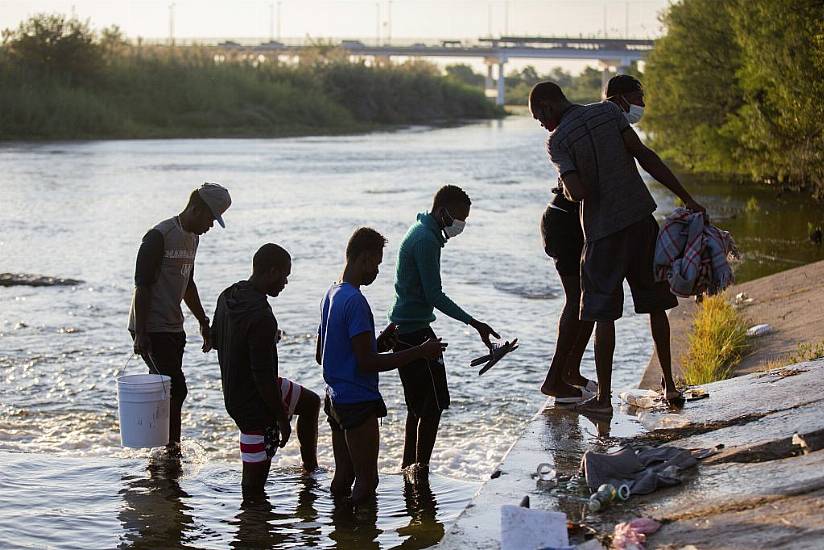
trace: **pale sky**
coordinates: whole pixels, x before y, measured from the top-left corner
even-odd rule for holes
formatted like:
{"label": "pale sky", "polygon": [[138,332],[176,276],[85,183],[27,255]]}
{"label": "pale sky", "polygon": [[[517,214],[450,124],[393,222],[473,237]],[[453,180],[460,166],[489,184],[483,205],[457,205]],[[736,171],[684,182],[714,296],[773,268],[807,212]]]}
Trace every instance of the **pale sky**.
{"label": "pale sky", "polygon": [[[394,39],[474,39],[491,34],[558,36],[603,35],[606,20],[606,35],[654,38],[662,34],[658,14],[670,4],[668,0],[380,0],[174,0],[174,34],[177,39],[206,38],[261,38],[277,37],[279,25],[281,38],[359,38],[373,40],[379,35],[384,42],[389,34]],[[73,13],[99,29],[112,24],[118,25],[128,37],[165,38],[169,37],[170,0],[0,0],[0,29],[14,27],[30,15],[41,12]],[[572,67],[577,64],[551,62],[550,64]],[[276,23],[279,4],[280,24]]]}

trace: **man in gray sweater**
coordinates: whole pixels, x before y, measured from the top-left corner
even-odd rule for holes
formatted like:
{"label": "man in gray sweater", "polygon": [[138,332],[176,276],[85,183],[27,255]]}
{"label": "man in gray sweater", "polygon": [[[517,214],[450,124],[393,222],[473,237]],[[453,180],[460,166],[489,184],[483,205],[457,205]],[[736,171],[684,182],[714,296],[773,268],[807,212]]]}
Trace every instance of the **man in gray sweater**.
{"label": "man in gray sweater", "polygon": [[182,361],[186,338],[181,304],[183,300],[198,321],[203,341],[202,352],[211,350],[209,319],[204,312],[193,275],[195,258],[200,236],[208,231],[216,221],[225,228],[222,215],[230,206],[231,200],[228,190],[216,183],[206,183],[191,192],[186,208],[178,215],[160,222],[145,234],[137,255],[135,275],[135,289],[131,305],[128,326],[134,342],[134,352],[142,356],[152,373],[171,376],[171,397],[169,439],[169,448],[177,448],[181,437],[181,411],[187,392],[185,377],[182,370]]}

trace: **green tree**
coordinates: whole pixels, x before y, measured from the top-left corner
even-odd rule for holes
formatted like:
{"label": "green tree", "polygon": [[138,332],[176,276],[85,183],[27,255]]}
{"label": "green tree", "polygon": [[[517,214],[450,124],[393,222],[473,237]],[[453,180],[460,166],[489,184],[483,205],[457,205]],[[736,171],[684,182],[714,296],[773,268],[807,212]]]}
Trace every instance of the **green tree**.
{"label": "green tree", "polygon": [[59,77],[71,83],[93,80],[98,75],[102,65],[102,52],[100,46],[95,42],[96,36],[87,23],[74,18],[68,19],[62,15],[38,14],[20,23],[17,29],[3,31],[3,45],[9,60],[15,65],[24,70],[52,77]]}
{"label": "green tree", "polygon": [[721,132],[740,140],[742,168],[758,179],[774,179],[780,182],[810,186],[824,195],[824,71],[824,2],[817,0],[776,1],[762,0],[738,0],[732,12],[732,22],[736,39],[742,51],[742,65],[738,72],[739,83],[746,103]]}
{"label": "green tree", "polygon": [[469,86],[478,87],[483,87],[485,79],[483,75],[476,73],[470,65],[466,64],[454,64],[452,65],[448,65],[445,69],[447,76]]}
{"label": "green tree", "polygon": [[736,75],[741,66],[741,51],[732,31],[731,2],[712,0],[685,0],[671,6],[662,19],[667,29],[666,35],[656,41],[655,47],[650,54],[645,71],[647,110],[641,127],[650,133],[654,146],[684,167],[697,170],[727,173],[739,173],[738,160],[741,154],[737,137],[720,131],[744,104],[744,96],[740,89]]}

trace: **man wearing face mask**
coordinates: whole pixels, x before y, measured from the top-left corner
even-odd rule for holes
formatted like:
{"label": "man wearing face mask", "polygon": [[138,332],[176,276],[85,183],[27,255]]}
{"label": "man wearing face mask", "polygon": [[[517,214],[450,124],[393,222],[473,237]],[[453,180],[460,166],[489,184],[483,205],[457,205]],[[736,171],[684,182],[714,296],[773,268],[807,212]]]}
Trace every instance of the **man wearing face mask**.
{"label": "man wearing face mask", "polygon": [[643,89],[640,81],[630,75],[621,74],[612,77],[608,82],[606,89],[604,91],[604,97],[608,100],[616,104],[624,113],[624,115],[630,124],[638,124],[642,118],[645,106]]}
{"label": "man wearing face mask", "polygon": [[[598,381],[597,396],[576,406],[582,412],[611,414],[611,375],[615,342],[614,321],[623,315],[623,280],[629,282],[636,313],[649,313],[651,331],[657,354],[663,369],[665,398],[673,401],[680,397],[672,377],[670,355],[670,331],[666,311],[677,305],[677,300],[670,292],[666,282],[655,282],[652,265],[659,226],[652,215],[657,206],[637,170],[636,161],[652,176],[680,198],[691,211],[705,212],[704,207],[697,203],[655,152],[645,146],[632,129],[627,118],[631,104],[626,97],[589,105],[576,105],[569,102],[557,84],[545,81],[535,85],[530,94],[530,112],[551,133],[546,144],[550,159],[558,171],[567,199],[581,203],[581,220],[585,239],[581,267],[581,321],[596,321],[595,359]],[[617,105],[619,101],[627,105],[626,111]]]}
{"label": "man wearing face mask", "polygon": [[[473,318],[450,299],[443,291],[440,274],[441,250],[448,240],[456,237],[463,231],[470,211],[471,201],[467,194],[458,186],[446,185],[435,194],[431,211],[418,214],[416,223],[411,226],[400,245],[396,266],[394,302],[390,309],[390,320],[397,326],[398,340],[394,351],[402,351],[436,337],[430,326],[435,319],[434,309],[475,328],[486,346],[491,347],[489,336],[500,337],[490,326]],[[421,360],[399,368],[407,409],[402,467],[416,466],[414,474],[417,479],[426,479],[442,411],[449,407],[450,400],[443,356],[433,360]]]}
{"label": "man wearing face mask", "polygon": [[[580,203],[571,202],[563,196],[563,186],[559,180],[559,185],[552,189],[553,196],[542,218],[541,231],[546,252],[553,259],[565,293],[565,303],[559,322],[555,351],[550,368],[541,389],[542,393],[555,398],[555,403],[559,405],[576,404],[591,398],[598,385],[580,375],[580,365],[584,351],[593,331],[594,323],[587,321],[582,321],[578,318],[581,293],[580,262],[584,239],[579,219]],[[641,120],[644,109],[644,96],[641,84],[637,79],[629,75],[616,75],[610,79],[604,91],[604,97],[619,106],[630,124],[636,124]]]}

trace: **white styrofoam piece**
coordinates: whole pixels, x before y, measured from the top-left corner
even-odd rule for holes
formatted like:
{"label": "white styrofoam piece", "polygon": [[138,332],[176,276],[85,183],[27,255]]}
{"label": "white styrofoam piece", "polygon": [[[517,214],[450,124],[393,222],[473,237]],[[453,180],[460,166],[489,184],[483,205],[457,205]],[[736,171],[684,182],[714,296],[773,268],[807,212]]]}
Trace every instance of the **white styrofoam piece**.
{"label": "white styrofoam piece", "polygon": [[501,510],[501,550],[535,550],[548,547],[569,547],[567,528],[567,517],[565,513],[525,508],[513,505],[502,505]]}

